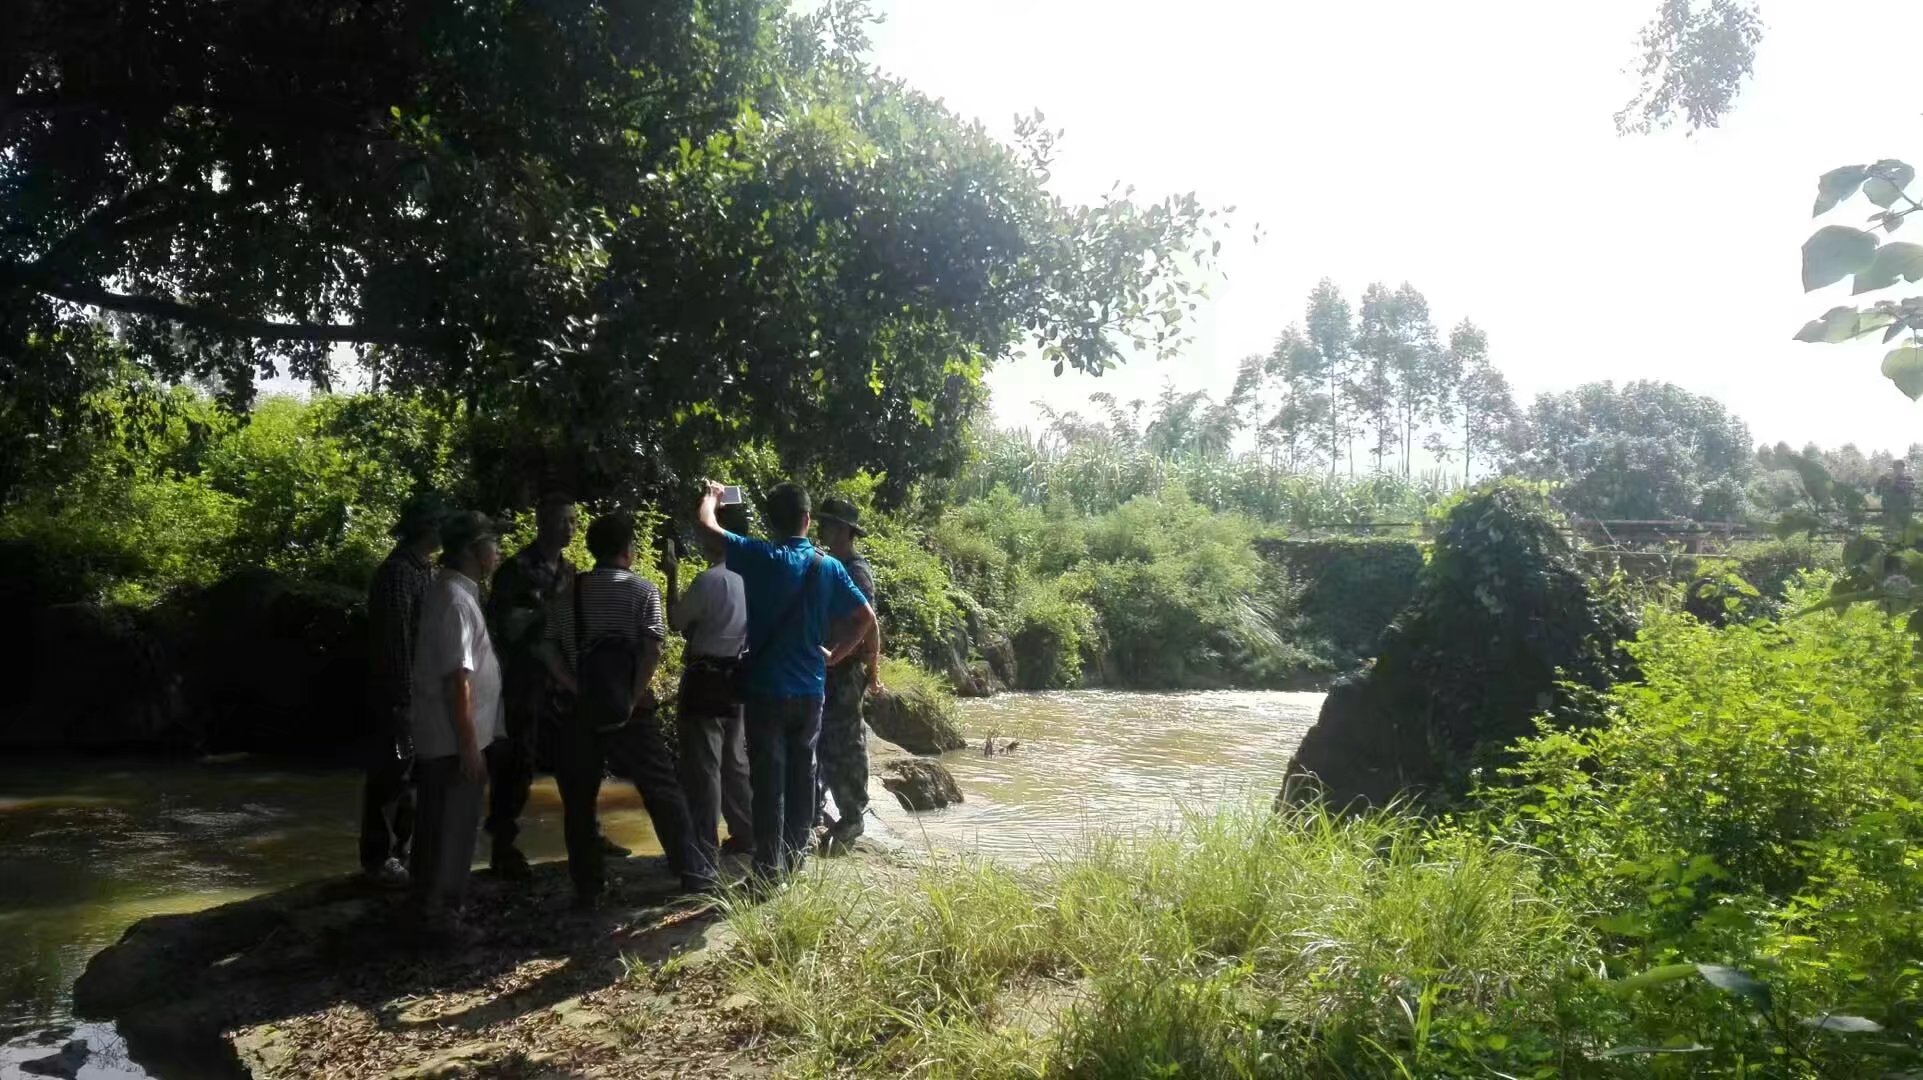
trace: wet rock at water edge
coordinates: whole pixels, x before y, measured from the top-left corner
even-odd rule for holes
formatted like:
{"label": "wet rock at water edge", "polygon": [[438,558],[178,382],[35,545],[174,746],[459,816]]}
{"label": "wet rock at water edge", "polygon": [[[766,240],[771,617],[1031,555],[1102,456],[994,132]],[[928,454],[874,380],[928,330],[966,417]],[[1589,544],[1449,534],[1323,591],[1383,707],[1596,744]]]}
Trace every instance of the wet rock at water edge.
{"label": "wet rock at water edge", "polygon": [[881,783],[893,794],[905,809],[914,812],[933,810],[964,801],[962,792],[951,773],[940,762],[917,758],[889,760],[882,767]]}
{"label": "wet rock at water edge", "polygon": [[58,1051],[50,1055],[22,1062],[19,1067],[22,1072],[30,1075],[66,1078],[75,1078],[91,1053],[85,1040],[75,1039],[69,1041]]}
{"label": "wet rock at water edge", "polygon": [[951,698],[918,690],[905,692],[885,690],[869,694],[865,718],[870,727],[883,738],[916,754],[934,754],[965,748],[968,744],[956,726]]}

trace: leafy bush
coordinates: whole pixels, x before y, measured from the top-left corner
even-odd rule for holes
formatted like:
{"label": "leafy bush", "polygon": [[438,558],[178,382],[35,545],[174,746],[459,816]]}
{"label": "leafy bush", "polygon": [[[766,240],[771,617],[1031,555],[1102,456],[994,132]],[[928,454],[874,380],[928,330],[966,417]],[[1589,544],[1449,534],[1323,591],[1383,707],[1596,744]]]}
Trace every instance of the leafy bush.
{"label": "leafy bush", "polygon": [[1274,684],[1315,661],[1284,637],[1296,629],[1292,611],[1294,595],[1285,574],[1262,559],[1253,547],[1257,529],[1244,518],[1210,512],[1176,492],[1164,492],[1158,499],[1139,498],[1089,523],[1087,537],[1092,583],[1090,601],[1100,617],[1113,679],[1127,686],[1192,687]]}
{"label": "leafy bush", "polygon": [[[1705,1045],[1717,1067],[1777,1057],[1796,1067],[1786,1075],[1869,1076],[1898,1061],[1914,1062],[1916,1006],[1923,982],[1923,874],[1915,854],[1923,848],[1923,782],[1914,751],[1923,735],[1923,697],[1917,693],[1912,643],[1899,626],[1869,609],[1718,629],[1677,613],[1654,612],[1631,650],[1644,678],[1608,692],[1606,724],[1593,730],[1545,733],[1522,744],[1522,762],[1508,774],[1521,788],[1484,793],[1516,832],[1550,855],[1553,879],[1577,910],[1600,912],[1596,925],[1614,939],[1619,975],[1707,961],[1754,973],[1768,989],[1731,998],[1693,980],[1652,990],[1626,1010],[1635,1041],[1652,1046],[1676,1039]],[[1863,1016],[1905,1036],[1895,1047],[1801,1023],[1833,1013]],[[1812,603],[1821,595],[1821,582],[1791,592],[1792,607]]]}
{"label": "leafy bush", "polygon": [[97,403],[114,430],[86,444],[72,474],[22,491],[0,513],[0,537],[45,551],[73,580],[55,591],[144,604],[180,588],[205,586],[239,568],[264,567],[304,578],[362,587],[391,543],[387,531],[407,495],[421,486],[451,484],[454,427],[417,400],[392,397],[267,398],[246,416],[234,418],[205,396],[181,387],[165,392],[157,406],[145,389],[102,394]]}
{"label": "leafy bush", "polygon": [[1424,561],[1423,547],[1415,541],[1383,538],[1361,538],[1334,540],[1271,541],[1261,545],[1264,551],[1282,564],[1300,584],[1299,608],[1306,633],[1326,642],[1338,667],[1344,667],[1371,653],[1381,632],[1412,598]]}
{"label": "leafy bush", "polygon": [[1728,555],[1734,560],[1736,572],[1766,597],[1777,600],[1784,598],[1793,582],[1801,572],[1816,570],[1837,571],[1842,568],[1842,544],[1834,541],[1818,541],[1805,536],[1737,544]]}
{"label": "leafy bush", "polygon": [[1628,611],[1615,597],[1594,587],[1580,570],[1561,522],[1539,491],[1521,483],[1501,481],[1485,486],[1448,509],[1411,603],[1383,636],[1374,666],[1331,690],[1317,723],[1298,747],[1291,774],[1313,774],[1338,806],[1359,798],[1380,805],[1414,792],[1445,802],[1468,791],[1479,770],[1504,760],[1510,743],[1533,732],[1535,717],[1552,710],[1566,723],[1581,723],[1587,692],[1604,689],[1628,672],[1617,644],[1634,630]]}
{"label": "leafy bush", "polygon": [[1086,574],[1076,574],[1033,583],[1024,591],[1013,613],[1011,641],[1015,660],[1017,690],[1039,690],[1070,688],[1080,684],[1085,664],[1100,657],[1100,633],[1097,614],[1085,599],[1089,586]]}

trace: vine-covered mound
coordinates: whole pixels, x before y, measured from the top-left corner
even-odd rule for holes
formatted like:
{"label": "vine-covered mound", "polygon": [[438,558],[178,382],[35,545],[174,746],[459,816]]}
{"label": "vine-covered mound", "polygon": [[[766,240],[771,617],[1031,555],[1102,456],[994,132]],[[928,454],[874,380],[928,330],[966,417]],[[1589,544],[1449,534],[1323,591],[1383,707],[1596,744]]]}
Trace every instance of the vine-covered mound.
{"label": "vine-covered mound", "polygon": [[1526,485],[1500,481],[1465,498],[1448,513],[1411,602],[1384,634],[1373,665],[1337,683],[1291,765],[1287,795],[1319,792],[1337,805],[1360,801],[1382,805],[1401,794],[1443,798],[1466,789],[1474,770],[1491,763],[1514,739],[1532,733],[1534,718],[1547,712],[1570,720],[1580,688],[1603,688],[1621,676],[1628,665],[1617,645],[1634,632],[1625,607],[1599,594],[1580,573],[1562,523],[1541,495]]}

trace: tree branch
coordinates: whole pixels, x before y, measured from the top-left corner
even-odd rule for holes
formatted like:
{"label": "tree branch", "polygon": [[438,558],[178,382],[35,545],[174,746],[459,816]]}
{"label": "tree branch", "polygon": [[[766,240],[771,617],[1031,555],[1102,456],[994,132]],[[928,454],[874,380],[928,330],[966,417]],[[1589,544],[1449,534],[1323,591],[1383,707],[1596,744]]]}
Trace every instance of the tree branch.
{"label": "tree branch", "polygon": [[47,296],[77,304],[168,321],[237,338],[316,343],[345,342],[394,346],[433,347],[446,343],[446,334],[432,331],[347,324],[291,322],[246,318],[165,298],[116,293],[100,287],[75,284],[42,285],[39,290]]}

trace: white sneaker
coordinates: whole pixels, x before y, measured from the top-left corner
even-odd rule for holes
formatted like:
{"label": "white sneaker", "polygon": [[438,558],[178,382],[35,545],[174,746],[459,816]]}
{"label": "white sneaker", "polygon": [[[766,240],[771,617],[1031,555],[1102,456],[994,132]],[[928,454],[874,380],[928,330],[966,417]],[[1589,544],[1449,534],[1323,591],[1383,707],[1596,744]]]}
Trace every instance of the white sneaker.
{"label": "white sneaker", "polygon": [[365,872],[368,880],[383,888],[397,889],[407,887],[410,881],[410,875],[405,865],[397,858],[390,858],[378,867]]}

